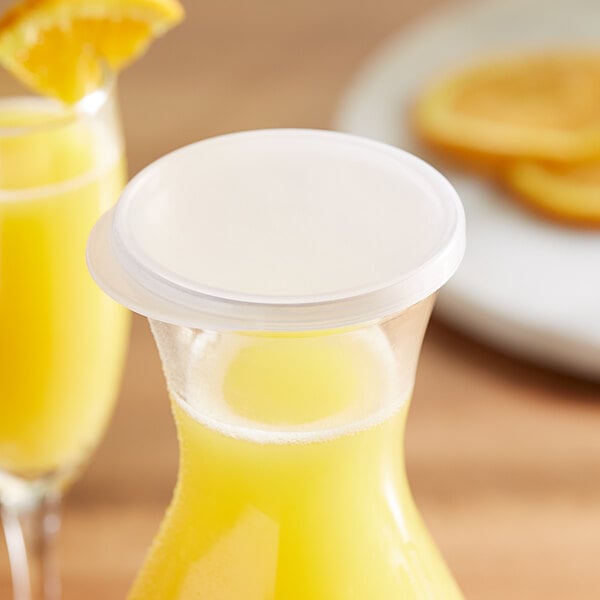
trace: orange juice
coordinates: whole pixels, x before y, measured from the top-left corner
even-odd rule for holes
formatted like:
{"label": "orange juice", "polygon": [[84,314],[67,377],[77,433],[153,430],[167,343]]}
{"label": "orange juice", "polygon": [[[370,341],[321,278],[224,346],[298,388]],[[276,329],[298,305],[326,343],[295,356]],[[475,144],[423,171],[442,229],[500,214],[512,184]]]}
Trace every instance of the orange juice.
{"label": "orange juice", "polygon": [[95,220],[116,201],[125,179],[124,162],[119,144],[98,134],[91,119],[68,119],[48,101],[19,98],[0,102],[0,471],[31,477],[75,466],[95,444],[105,425],[117,393],[128,329],[128,313],[97,289],[86,269],[85,258],[86,238]]}
{"label": "orange juice", "polygon": [[275,337],[201,333],[194,343],[196,351],[186,368],[190,384],[185,399],[171,391],[181,450],[179,478],[173,501],[143,568],[128,600],[426,600],[460,600],[461,596],[424,527],[411,498],[403,466],[402,440],[407,407],[406,391],[397,374],[393,350],[381,329],[373,327],[334,335]]}

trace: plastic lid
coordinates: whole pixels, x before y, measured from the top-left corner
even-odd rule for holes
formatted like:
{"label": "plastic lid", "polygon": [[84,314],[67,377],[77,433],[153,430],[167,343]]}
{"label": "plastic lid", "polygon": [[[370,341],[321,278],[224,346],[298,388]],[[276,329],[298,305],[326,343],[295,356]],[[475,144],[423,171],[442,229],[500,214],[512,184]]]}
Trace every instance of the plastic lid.
{"label": "plastic lid", "polygon": [[231,134],[199,142],[170,153],[144,169],[127,186],[117,206],[102,217],[91,234],[88,249],[88,265],[97,283],[113,298],[138,313],[166,322],[198,328],[221,330],[302,330],[332,328],[372,321],[403,310],[439,289],[455,271],[464,253],[464,215],[458,196],[447,180],[425,162],[397,148],[347,134],[308,130],[267,130]]}

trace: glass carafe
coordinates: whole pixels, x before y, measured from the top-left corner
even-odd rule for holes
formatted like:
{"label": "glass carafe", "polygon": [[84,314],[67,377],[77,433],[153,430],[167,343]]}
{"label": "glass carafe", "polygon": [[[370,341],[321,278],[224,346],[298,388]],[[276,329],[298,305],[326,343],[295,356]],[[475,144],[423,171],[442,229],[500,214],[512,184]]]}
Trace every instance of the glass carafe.
{"label": "glass carafe", "polygon": [[[133,600],[458,600],[462,596],[427,532],[412,499],[406,477],[403,455],[404,427],[423,336],[437,290],[455,269],[462,255],[464,230],[460,205],[446,180],[418,159],[382,145],[335,133],[274,131],[231,135],[190,146],[155,163],[130,185],[117,208],[96,226],[89,248],[89,264],[97,280],[111,294],[149,318],[164,369],[179,437],[181,466],[173,500],[128,599]],[[347,214],[327,206],[345,193]],[[347,263],[330,254],[346,243]],[[375,200],[365,203],[367,192],[376,192]],[[272,191],[289,190],[285,200]],[[403,191],[418,197],[401,201]],[[273,281],[275,272],[289,279]]]}

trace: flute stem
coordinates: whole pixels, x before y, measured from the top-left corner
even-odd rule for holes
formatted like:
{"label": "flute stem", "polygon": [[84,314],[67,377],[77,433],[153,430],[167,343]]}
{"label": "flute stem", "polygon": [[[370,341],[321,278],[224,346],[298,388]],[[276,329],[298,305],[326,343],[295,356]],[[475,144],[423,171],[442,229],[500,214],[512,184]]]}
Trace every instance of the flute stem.
{"label": "flute stem", "polygon": [[57,555],[57,538],[60,527],[60,494],[52,492],[32,498],[30,502],[13,505],[5,505],[0,508],[11,569],[14,600],[58,600],[60,596],[60,582]]}

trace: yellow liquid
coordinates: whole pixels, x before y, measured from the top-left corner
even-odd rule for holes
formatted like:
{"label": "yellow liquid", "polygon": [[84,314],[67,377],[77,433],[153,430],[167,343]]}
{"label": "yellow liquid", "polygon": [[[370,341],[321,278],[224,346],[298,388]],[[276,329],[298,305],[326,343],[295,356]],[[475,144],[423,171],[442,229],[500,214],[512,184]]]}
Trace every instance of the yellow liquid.
{"label": "yellow liquid", "polygon": [[341,335],[280,339],[227,335],[211,340],[207,333],[199,356],[189,365],[189,390],[186,399],[174,397],[173,405],[181,449],[179,479],[170,508],[128,600],[458,600],[462,597],[434,546],[414,506],[404,472],[402,442],[407,403],[399,396],[392,351],[381,330],[375,328]]}
{"label": "yellow liquid", "polygon": [[30,101],[0,105],[0,137],[2,127],[51,123],[33,133],[0,138],[0,471],[32,478],[59,469],[68,470],[77,465],[95,445],[108,419],[118,388],[128,330],[128,313],[95,287],[85,265],[85,249],[88,234],[99,215],[115,202],[124,183],[124,161],[113,144],[114,160],[106,161],[110,148],[101,145],[90,121],[81,121],[59,125],[58,118]]}

